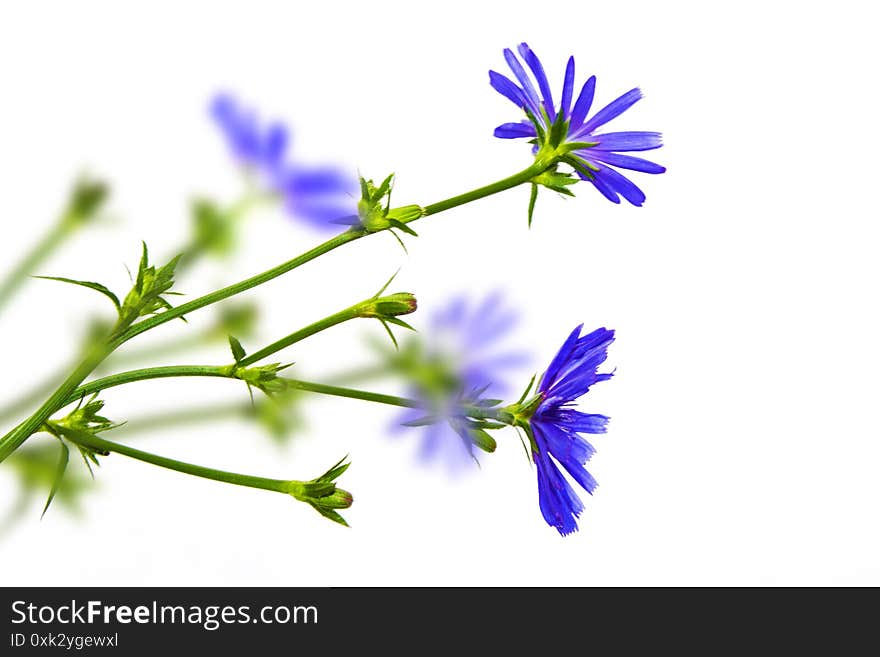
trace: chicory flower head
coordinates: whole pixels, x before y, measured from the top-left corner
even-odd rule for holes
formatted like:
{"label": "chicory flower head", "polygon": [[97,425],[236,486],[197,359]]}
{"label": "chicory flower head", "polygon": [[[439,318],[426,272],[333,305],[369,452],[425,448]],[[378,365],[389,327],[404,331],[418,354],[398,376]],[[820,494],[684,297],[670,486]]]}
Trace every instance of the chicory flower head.
{"label": "chicory flower head", "polygon": [[520,411],[527,420],[521,424],[529,435],[532,445],[532,455],[536,466],[540,508],[544,519],[564,536],[578,530],[576,520],[585,507],[571,485],[558,469],[558,462],[583,489],[592,494],[598,484],[584,466],[595,452],[593,446],[580,435],[605,433],[609,418],[603,415],[583,413],[571,407],[575,401],[586,393],[594,383],[610,379],[613,373],[598,373],[598,369],[607,358],[607,349],[614,339],[614,331],[602,328],[581,336],[582,324],[574,330],[562,346],[541,379],[535,397],[520,406]]}
{"label": "chicory flower head", "polygon": [[652,150],[662,145],[660,132],[635,131],[596,133],[600,128],[627,110],[643,96],[639,88],[635,88],[622,95],[588,118],[594,97],[596,78],[592,75],[584,84],[575,100],[574,93],[575,62],[573,57],[569,57],[558,109],[555,104],[546,73],[539,59],[526,43],[520,43],[518,53],[531,71],[538,89],[516,55],[509,49],[504,50],[505,58],[519,84],[494,71],[488,71],[493,88],[523,110],[528,118],[521,121],[499,125],[494,132],[495,137],[506,139],[525,138],[532,140],[536,154],[545,146],[560,154],[560,160],[572,166],[581,179],[590,181],[610,202],[619,203],[621,196],[633,205],[640,207],[646,198],[642,190],[615,169],[619,168],[653,174],[664,173],[665,167],[641,158],[622,153]]}
{"label": "chicory flower head", "polygon": [[293,216],[303,219],[315,228],[331,231],[339,231],[336,219],[356,213],[357,200],[354,194],[358,188],[357,178],[336,167],[308,165],[290,160],[288,154],[290,139],[289,129],[281,122],[263,122],[254,110],[244,106],[230,94],[218,94],[211,103],[211,114],[224,135],[234,158],[264,185],[268,191],[280,196],[287,211]]}
{"label": "chicory flower head", "polygon": [[517,312],[506,305],[501,294],[496,292],[477,302],[471,302],[464,296],[456,297],[434,315],[426,330],[402,344],[399,352],[389,354],[391,367],[408,382],[412,395],[422,402],[422,408],[407,410],[399,419],[402,424],[423,426],[419,457],[427,461],[445,461],[451,470],[473,463],[475,446],[486,451],[493,451],[495,442],[480,426],[479,422],[465,416],[461,409],[463,405],[477,403],[488,396],[503,395],[509,390],[508,375],[529,360],[528,355],[505,344],[516,324]]}

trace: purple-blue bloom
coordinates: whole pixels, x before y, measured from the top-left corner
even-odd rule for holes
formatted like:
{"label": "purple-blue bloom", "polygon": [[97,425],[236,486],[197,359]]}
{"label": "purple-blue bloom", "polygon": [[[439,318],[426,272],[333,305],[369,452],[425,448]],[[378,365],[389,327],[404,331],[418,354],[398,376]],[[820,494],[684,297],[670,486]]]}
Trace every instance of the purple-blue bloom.
{"label": "purple-blue bloom", "polygon": [[339,231],[338,219],[356,214],[358,179],[334,166],[314,166],[292,161],[288,157],[290,131],[281,121],[263,122],[254,110],[244,106],[230,94],[218,94],[212,101],[210,109],[212,116],[224,135],[234,158],[260,180],[271,192],[279,195],[289,213],[310,223],[313,227],[329,231]]}
{"label": "purple-blue bloom", "polygon": [[593,102],[596,83],[596,76],[591,76],[583,85],[578,96],[574,98],[575,63],[573,56],[568,59],[558,110],[554,102],[547,76],[540,61],[526,43],[521,43],[518,48],[519,55],[531,71],[537,88],[521,62],[510,49],[504,49],[504,56],[518,83],[495,71],[489,71],[490,82],[494,89],[525,111],[528,118],[517,123],[504,123],[495,129],[494,136],[505,139],[527,138],[535,141],[535,153],[538,149],[543,135],[549,134],[552,125],[559,118],[567,122],[564,143],[586,143],[592,145],[571,151],[582,166],[575,169],[583,180],[589,180],[610,202],[619,203],[621,196],[635,206],[641,206],[646,197],[640,188],[616,170],[618,168],[653,174],[664,173],[665,167],[642,158],[622,153],[644,151],[658,148],[662,145],[660,132],[635,131],[596,133],[600,128],[627,110],[643,96],[639,88],[635,88],[622,95],[588,118]]}
{"label": "purple-blue bloom", "polygon": [[577,530],[577,518],[585,506],[557,466],[558,462],[583,489],[592,494],[598,484],[584,466],[595,451],[592,445],[579,434],[604,434],[609,418],[603,415],[583,413],[572,408],[572,404],[587,392],[593,384],[611,378],[612,373],[598,373],[598,369],[607,358],[607,349],[614,339],[614,331],[602,328],[580,336],[583,325],[579,325],[569,336],[542,377],[537,390],[540,401],[529,422],[534,442],[532,448],[537,474],[540,509],[546,521],[564,536]]}
{"label": "purple-blue bloom", "polygon": [[406,424],[430,414],[435,420],[422,427],[420,457],[425,461],[444,460],[451,471],[474,462],[474,444],[468,434],[474,423],[462,413],[461,405],[475,400],[471,398],[476,391],[481,398],[505,395],[509,390],[508,376],[529,360],[527,353],[505,344],[517,322],[518,313],[505,304],[501,293],[496,292],[477,302],[470,302],[464,295],[456,297],[432,317],[428,328],[401,345],[401,351],[392,357],[397,369],[409,383],[411,394],[423,403],[423,408],[407,410],[398,420]]}

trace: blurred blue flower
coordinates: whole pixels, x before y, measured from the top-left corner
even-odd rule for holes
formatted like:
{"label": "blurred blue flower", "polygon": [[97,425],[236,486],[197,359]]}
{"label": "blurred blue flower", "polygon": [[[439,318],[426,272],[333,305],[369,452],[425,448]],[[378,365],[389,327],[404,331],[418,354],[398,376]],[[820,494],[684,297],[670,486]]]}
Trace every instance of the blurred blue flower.
{"label": "blurred blue flower", "polygon": [[242,105],[234,96],[222,92],[212,99],[210,110],[212,116],[224,135],[234,158],[272,192],[280,196],[287,211],[318,229],[329,231],[339,231],[338,219],[357,214],[357,199],[355,194],[359,186],[357,178],[334,166],[314,166],[292,161],[288,157],[290,132],[282,122],[262,122],[255,110]]}
{"label": "blurred blue flower", "polygon": [[391,355],[392,369],[398,372],[409,384],[410,394],[422,402],[424,408],[406,410],[399,419],[400,423],[414,422],[428,415],[434,420],[423,427],[419,455],[424,461],[443,461],[452,471],[474,462],[473,423],[461,413],[461,406],[477,399],[504,395],[510,390],[507,377],[529,361],[528,353],[504,345],[517,323],[518,313],[504,304],[503,294],[496,292],[473,304],[463,295],[455,298],[433,316],[427,329],[401,344],[400,352]]}
{"label": "blurred blue flower", "polygon": [[641,206],[646,197],[643,191],[613,167],[653,174],[664,173],[665,167],[641,158],[621,153],[656,149],[662,145],[660,133],[640,131],[614,132],[595,134],[598,129],[627,110],[642,97],[641,90],[634,88],[616,99],[587,119],[594,97],[596,79],[593,75],[585,82],[572,106],[575,69],[574,57],[568,59],[558,111],[555,105],[548,80],[541,62],[525,42],[518,46],[519,54],[531,70],[538,89],[515,54],[509,49],[504,49],[504,56],[519,85],[500,73],[489,71],[490,83],[494,89],[525,111],[528,118],[517,123],[504,123],[495,129],[494,136],[505,139],[527,138],[535,141],[535,153],[557,119],[562,119],[567,123],[564,143],[582,143],[590,145],[571,151],[581,166],[574,167],[581,178],[590,181],[610,202],[619,203],[621,196],[635,206]]}
{"label": "blurred blue flower", "polygon": [[556,465],[557,461],[583,489],[592,494],[598,484],[584,466],[595,451],[592,445],[579,434],[604,434],[609,418],[603,415],[587,414],[576,410],[570,406],[588,391],[593,384],[611,378],[611,373],[597,373],[598,368],[607,359],[607,349],[614,339],[614,331],[601,328],[581,337],[582,324],[574,330],[562,346],[541,379],[538,388],[538,404],[529,421],[533,442],[532,449],[537,471],[540,510],[547,523],[554,527],[564,536],[577,530],[577,519],[585,506]]}

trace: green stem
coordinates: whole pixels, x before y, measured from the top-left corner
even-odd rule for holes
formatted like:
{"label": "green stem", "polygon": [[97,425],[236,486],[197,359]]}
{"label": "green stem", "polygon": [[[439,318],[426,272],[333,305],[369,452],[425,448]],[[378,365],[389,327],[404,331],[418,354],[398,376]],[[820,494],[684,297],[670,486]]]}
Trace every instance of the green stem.
{"label": "green stem", "polygon": [[90,396],[101,391],[122,385],[139,381],[166,378],[203,377],[235,378],[232,366],[213,366],[182,365],[178,366],[155,367],[133,370],[104,377],[80,386],[70,393],[62,406],[75,402],[84,397]]}
{"label": "green stem", "polygon": [[433,215],[487,196],[495,194],[528,182],[548,169],[551,164],[537,161],[528,168],[516,174],[491,184],[457,196],[425,206],[422,216]]}
{"label": "green stem", "polygon": [[116,347],[145,331],[197,310],[228,298],[272,280],[342,245],[357,239],[366,233],[358,231],[347,231],[325,242],[297,257],[262,273],[208,294],[138,322],[120,335],[115,341]]}
{"label": "green stem", "polygon": [[[107,356],[124,343],[143,332],[199,309],[221,301],[274,279],[338,247],[370,234],[361,229],[351,229],[336,236],[293,259],[255,276],[213,292],[157,315],[142,320],[134,325],[114,331],[107,343],[93,349],[98,355],[86,358],[33,415],[0,439],[0,463],[13,452],[55,412],[64,405],[64,401]],[[541,160],[519,173],[492,184],[477,189],[424,207],[422,216],[432,215],[458,206],[517,186],[527,182],[547,169],[554,163]],[[418,220],[418,216],[408,222]]]}
{"label": "green stem", "polygon": [[[118,338],[120,345],[141,333],[162,324],[265,283],[341,246],[370,234],[360,229],[352,229],[334,237],[301,255],[274,268],[240,282],[208,294],[155,316],[143,320],[131,327]],[[525,183],[546,170],[551,164],[536,161],[528,168],[518,173],[494,183],[448,199],[424,206],[422,217],[432,215],[512,188]],[[410,223],[421,218],[417,216],[405,222]]]}
{"label": "green stem", "polygon": [[18,288],[29,275],[33,274],[37,267],[45,261],[72,232],[72,223],[64,216],[49,231],[14,268],[0,285],[0,309],[6,304]]}
{"label": "green stem", "polygon": [[285,383],[293,389],[327,395],[373,402],[407,408],[420,408],[425,405],[419,401],[402,397],[318,383],[285,378]]}
{"label": "green stem", "polygon": [[94,345],[75,369],[59,386],[51,396],[28,418],[3,437],[0,441],[0,462],[4,461],[13,452],[31,435],[38,430],[51,415],[68,403],[67,399],[82,382],[112,351],[110,345],[105,343]]}
{"label": "green stem", "polygon": [[160,467],[195,476],[225,483],[287,494],[290,482],[285,480],[272,479],[247,475],[209,468],[167,458],[104,439],[90,434],[87,440],[83,439],[81,444],[86,447],[99,452],[113,452]]}
{"label": "green stem", "polygon": [[367,300],[356,304],[346,309],[329,316],[291,334],[247,356],[236,364],[240,367],[247,367],[293,344],[333,326],[362,316],[362,310],[372,300]]}
{"label": "green stem", "polygon": [[[82,398],[107,389],[139,381],[163,378],[182,377],[212,377],[238,379],[233,366],[171,366],[167,367],[146,368],[117,374],[91,382],[78,388],[70,395],[65,404],[72,403]],[[424,408],[425,404],[420,401],[403,397],[307,381],[280,377],[290,389],[352,399],[366,401],[407,408]],[[468,405],[463,405],[460,410],[469,417],[499,419],[496,409],[484,408]]]}

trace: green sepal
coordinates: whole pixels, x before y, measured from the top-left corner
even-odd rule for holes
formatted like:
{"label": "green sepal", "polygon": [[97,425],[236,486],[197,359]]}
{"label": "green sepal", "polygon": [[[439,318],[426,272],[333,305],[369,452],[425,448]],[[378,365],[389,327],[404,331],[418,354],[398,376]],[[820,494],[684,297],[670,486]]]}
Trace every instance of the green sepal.
{"label": "green sepal", "polygon": [[418,237],[418,233],[410,227],[404,223],[396,219],[387,218],[389,225],[402,231],[414,237]]}
{"label": "green sepal", "polygon": [[324,517],[344,526],[350,526],[336,510],[349,508],[353,502],[353,496],[347,491],[336,486],[334,481],[348,469],[350,462],[345,462],[348,455],[334,465],[326,472],[317,478],[307,482],[297,481],[288,482],[287,492],[297,500],[307,503]]}
{"label": "green sepal", "polygon": [[105,182],[81,177],[76,181],[70,195],[64,217],[64,222],[71,226],[81,225],[91,220],[97,215],[110,193],[110,188]]}
{"label": "green sepal", "polygon": [[528,226],[531,227],[535,207],[538,195],[538,185],[532,182],[531,187],[530,198],[528,208]]}
{"label": "green sepal", "polygon": [[233,229],[233,223],[226,212],[213,201],[203,198],[198,198],[191,203],[192,230],[193,234],[192,241],[198,248],[219,256],[228,254],[235,245],[235,235]]}
{"label": "green sepal", "polygon": [[117,311],[121,312],[121,305],[117,296],[105,286],[96,282],[77,280],[63,277],[47,276],[34,276],[34,278],[63,282],[95,290],[110,299]]}
{"label": "green sepal", "polygon": [[54,478],[49,494],[41,515],[41,519],[44,516],[56,495],[59,489],[68,465],[69,459],[69,449],[63,440],[59,439],[60,447],[59,459]]}
{"label": "green sepal", "polygon": [[228,339],[231,351],[236,364],[242,360],[246,354],[245,350],[238,339],[229,334]]}
{"label": "green sepal", "polygon": [[577,150],[586,150],[594,147],[598,145],[598,142],[567,142],[560,146],[560,150],[567,153]]}
{"label": "green sepal", "polygon": [[174,283],[174,272],[183,254],[175,257],[165,265],[159,268],[149,265],[148,247],[144,241],[142,245],[142,254],[135,283],[123,302],[120,317],[123,322],[131,322],[140,317],[156,313],[163,309],[167,310],[174,307],[160,295],[171,294],[170,290]]}
{"label": "green sepal", "polygon": [[409,205],[391,209],[387,213],[388,220],[395,219],[401,222],[406,223],[424,215],[424,209],[418,205]]}
{"label": "green sepal", "polygon": [[436,423],[440,420],[435,416],[429,416],[431,415],[409,421],[401,423],[402,426],[410,427],[414,427],[429,426]]}
{"label": "green sepal", "polygon": [[472,443],[481,450],[488,453],[493,453],[497,447],[497,443],[495,439],[484,430],[479,428],[469,430],[469,436]]}

